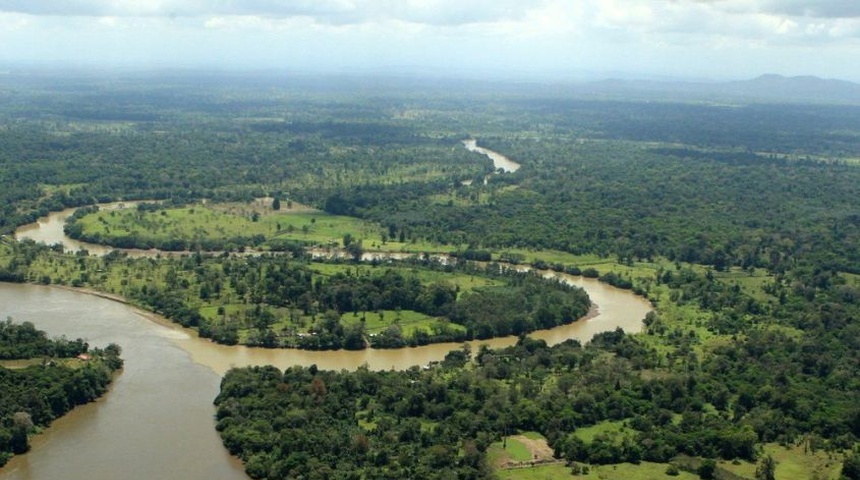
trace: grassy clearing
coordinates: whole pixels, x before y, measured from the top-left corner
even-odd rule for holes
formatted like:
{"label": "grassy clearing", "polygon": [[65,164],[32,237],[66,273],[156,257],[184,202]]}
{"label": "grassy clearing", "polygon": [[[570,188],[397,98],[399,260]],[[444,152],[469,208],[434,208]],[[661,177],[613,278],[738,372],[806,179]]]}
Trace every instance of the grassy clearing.
{"label": "grassy clearing", "polygon": [[574,265],[582,267],[593,266],[606,265],[615,263],[612,259],[604,258],[592,254],[582,255],[577,255],[570,253],[553,250],[547,250],[539,251],[528,249],[515,249],[505,249],[501,251],[515,254],[522,255],[525,263],[530,263],[539,260],[549,263],[559,263],[567,265]]}
{"label": "grassy clearing", "polygon": [[699,479],[698,475],[682,472],[676,476],[670,476],[665,473],[668,465],[647,462],[643,462],[637,465],[629,464],[607,465],[589,467],[589,474],[573,475],[570,468],[562,464],[541,465],[532,467],[496,471],[496,474],[500,480],[553,480],[557,479],[596,480],[643,480],[664,479],[691,480]]}
{"label": "grassy clearing", "polygon": [[531,452],[524,443],[514,438],[509,438],[506,443],[505,451],[506,450],[513,460],[522,462],[531,460],[532,456]]}
{"label": "grassy clearing", "polygon": [[365,330],[368,334],[377,334],[394,325],[398,325],[404,335],[410,335],[416,331],[421,330],[429,332],[437,322],[437,319],[418,312],[407,310],[394,311],[392,310],[381,310],[378,312],[368,312],[346,313],[341,316],[341,322],[346,326],[361,323],[364,318]]}
{"label": "grassy clearing", "polygon": [[[521,480],[557,478],[600,479],[609,480],[613,479],[628,480],[662,478],[693,479],[699,477],[682,471],[679,476],[671,477],[665,474],[668,465],[644,462],[639,465],[626,464],[597,466],[590,466],[588,475],[571,475],[571,469],[561,464],[543,465],[525,468],[498,469],[497,474],[500,479]],[[831,453],[820,450],[814,453],[802,444],[787,448],[776,444],[765,444],[761,455],[771,455],[777,463],[776,479],[803,479],[834,480],[838,479],[844,455]],[[531,459],[529,450],[522,451],[525,445],[513,438],[508,438],[507,447],[503,449],[500,442],[494,443],[488,450],[488,457],[492,465],[501,466],[507,462],[527,461]],[[589,443],[600,436],[607,437],[618,443],[631,431],[624,426],[622,422],[603,422],[594,426],[577,429],[573,434]],[[719,467],[739,476],[750,479],[755,478],[756,462],[737,462],[719,461]]]}
{"label": "grassy clearing", "polygon": [[615,444],[620,444],[625,436],[631,436],[635,431],[627,429],[623,421],[605,421],[589,427],[578,428],[574,431],[573,435],[587,443],[593,442],[596,438],[601,437],[612,439]]}
{"label": "grassy clearing", "polygon": [[534,462],[554,462],[553,451],[547,444],[546,438],[538,432],[527,432],[519,434],[508,436],[504,442],[500,441],[491,444],[487,452],[489,463],[499,468],[517,468],[527,463]]}
{"label": "grassy clearing", "polygon": [[487,450],[488,459],[492,465],[500,466],[516,462],[529,462],[532,458],[531,453],[525,445],[525,444],[513,438],[508,438],[503,447],[503,442],[494,442]]}
{"label": "grassy clearing", "polygon": [[368,244],[381,243],[381,228],[376,224],[349,217],[333,215],[299,206],[289,209],[285,207],[278,211],[255,203],[237,204],[198,205],[147,212],[133,208],[121,210],[103,211],[88,215],[80,220],[85,236],[97,235],[106,238],[133,236],[141,240],[161,241],[176,239],[188,241],[212,241],[260,235],[267,240],[278,238],[304,241],[321,244],[340,244],[347,234]]}
{"label": "grassy clearing", "polygon": [[89,238],[100,237],[109,242],[113,238],[134,237],[139,243],[160,244],[168,240],[181,240],[189,243],[227,241],[234,238],[259,236],[264,239],[263,247],[271,240],[292,240],[327,246],[341,247],[347,235],[362,243],[363,248],[368,251],[422,253],[448,253],[461,249],[461,245],[444,245],[417,239],[407,239],[403,242],[387,239],[383,242],[384,229],[376,223],[346,216],[333,215],[299,204],[294,204],[289,209],[284,201],[279,211],[272,210],[270,199],[259,199],[248,203],[201,204],[178,208],[171,208],[150,212],[142,212],[134,208],[120,210],[102,211],[88,215],[79,220],[85,236]]}
{"label": "grassy clearing", "polygon": [[762,269],[755,269],[751,271],[745,271],[739,268],[733,268],[726,272],[715,272],[715,278],[728,285],[738,285],[742,290],[746,294],[761,302],[775,301],[775,297],[765,292],[763,288],[767,283],[772,282],[774,277]]}
{"label": "grassy clearing", "polygon": [[366,250],[385,252],[395,252],[410,253],[418,255],[426,253],[431,254],[437,253],[441,254],[454,252],[460,250],[465,249],[465,245],[441,244],[420,239],[413,238],[403,242],[389,240],[383,244],[380,239],[378,242],[369,242],[365,241],[363,245]]}
{"label": "grassy clearing", "polygon": [[496,476],[501,480],[551,480],[563,478],[577,479],[585,477],[579,476],[573,476],[570,468],[562,464],[552,464],[550,465],[544,465],[526,468],[500,470],[496,472]]}
{"label": "grassy clearing", "polygon": [[20,369],[36,365],[40,365],[44,362],[42,358],[33,358],[29,359],[4,360],[0,360],[0,368],[13,369]]}
{"label": "grassy clearing", "polygon": [[[761,456],[770,455],[777,463],[775,474],[777,479],[802,479],[833,480],[838,479],[843,459],[842,455],[830,453],[820,450],[814,453],[800,445],[791,446],[787,448],[777,444],[765,444],[763,448],[764,452]],[[719,466],[735,474],[748,478],[754,478],[757,463],[743,462],[736,464],[730,462],[720,461]]]}

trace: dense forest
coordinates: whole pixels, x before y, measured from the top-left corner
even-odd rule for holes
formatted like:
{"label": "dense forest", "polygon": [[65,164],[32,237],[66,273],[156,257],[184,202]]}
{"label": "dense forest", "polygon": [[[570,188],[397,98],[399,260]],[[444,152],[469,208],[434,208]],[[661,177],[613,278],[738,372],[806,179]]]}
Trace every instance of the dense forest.
{"label": "dense forest", "polygon": [[[468,84],[438,88],[393,80],[374,88],[356,79],[304,82],[282,79],[178,77],[103,83],[84,78],[26,83],[4,78],[0,106],[0,180],[0,279],[85,287],[123,296],[222,343],[313,348],[395,347],[514,334],[521,340],[508,350],[456,349],[439,365],[400,372],[328,372],[310,368],[259,367],[228,372],[217,400],[217,428],[230,452],[242,459],[253,478],[523,478],[546,467],[554,476],[583,475],[604,464],[658,465],[660,474],[694,473],[702,478],[860,478],[860,358],[860,167],[860,107],[847,105],[606,100],[539,85],[490,88]],[[643,295],[655,305],[640,334],[609,331],[582,345],[572,341],[550,347],[523,334],[574,320],[586,312],[589,300],[578,290],[494,263],[500,261],[592,277]],[[119,250],[101,257],[11,239],[14,229],[49,211],[131,199],[144,202],[122,211],[82,209],[66,227],[70,235],[116,247],[158,248],[179,253],[134,258]],[[462,147],[468,137],[520,163],[518,171],[495,174],[490,159]],[[512,463],[499,460],[522,441],[551,453]],[[360,259],[370,251],[413,255],[403,263]],[[310,255],[337,247],[346,254],[312,262]],[[8,351],[41,348],[22,341]],[[68,342],[51,348],[72,351],[80,345]]]}
{"label": "dense forest", "polygon": [[121,349],[112,343],[103,349],[92,348],[81,339],[69,340],[63,338],[51,339],[29,322],[17,324],[8,319],[0,324],[0,391],[4,392],[0,398],[0,465],[4,465],[13,454],[20,454],[29,450],[29,435],[44,427],[76,406],[90,402],[98,398],[106,391],[114,372],[122,367]]}
{"label": "dense forest", "polygon": [[[677,347],[667,354],[648,340],[617,331],[600,334],[584,347],[572,340],[553,347],[523,336],[515,347],[494,351],[483,347],[472,357],[470,350],[452,351],[440,365],[430,370],[413,369],[405,372],[325,372],[295,367],[282,372],[273,367],[233,370],[225,377],[218,400],[218,428],[228,449],[245,461],[248,473],[255,478],[452,478],[491,478],[487,455],[492,443],[516,432],[540,432],[557,456],[572,466],[644,461],[688,465],[677,459],[687,457],[765,462],[760,443],[803,444],[805,451],[851,449],[860,434],[860,387],[856,373],[858,358],[857,302],[846,305],[837,290],[816,286],[812,271],[793,279],[818,294],[811,300],[799,285],[786,295],[785,306],[757,319],[757,325],[742,324],[732,329],[735,341],[717,344],[701,358],[696,351],[704,333],[664,329],[658,314],[647,317],[648,332]],[[709,303],[715,321],[707,330],[727,328],[715,320],[738,310],[746,300],[711,280],[686,270],[673,281],[679,289],[684,276],[686,302]],[[620,431],[586,440],[577,431],[608,422],[624,426]],[[762,325],[767,321],[794,327],[801,335]],[[711,463],[695,461],[693,471],[704,472]],[[858,457],[848,457],[849,468]]]}

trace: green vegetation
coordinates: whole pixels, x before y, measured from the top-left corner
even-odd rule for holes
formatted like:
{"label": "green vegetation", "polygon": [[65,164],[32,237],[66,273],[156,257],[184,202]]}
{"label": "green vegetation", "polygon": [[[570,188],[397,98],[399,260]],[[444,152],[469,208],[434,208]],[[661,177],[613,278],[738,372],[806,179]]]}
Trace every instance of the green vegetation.
{"label": "green vegetation", "polygon": [[[103,349],[92,349],[82,340],[69,341],[64,338],[48,339],[45,333],[36,329],[32,323],[15,324],[9,319],[0,323],[0,358],[5,359],[0,365],[0,391],[4,392],[0,398],[0,467],[13,455],[29,451],[29,435],[38,431],[76,406],[93,401],[104,393],[112,378],[112,373],[122,367],[119,347],[112,344]],[[19,360],[14,366],[9,363],[9,358]]]}
{"label": "green vegetation", "polygon": [[380,228],[354,218],[333,215],[296,206],[296,211],[271,209],[270,202],[253,201],[247,204],[198,205],[180,207],[171,207],[148,203],[143,203],[134,208],[100,211],[73,218],[65,227],[66,233],[75,239],[122,248],[156,249],[171,251],[200,250],[235,250],[247,247],[265,247],[278,249],[286,241],[294,241],[302,244],[341,245],[341,239],[347,238],[373,245],[381,244]]}
{"label": "green vegetation", "polygon": [[446,264],[421,259],[374,266],[314,263],[285,254],[242,256],[196,254],[177,258],[130,258],[118,253],[102,257],[70,256],[23,241],[12,246],[20,258],[5,269],[6,276],[47,284],[61,284],[89,288],[120,295],[179,324],[197,329],[200,335],[220,343],[272,347],[292,347],[317,350],[334,349],[390,348],[516,335],[569,323],[586,315],[591,303],[584,291],[554,279],[544,279],[538,275],[514,271],[497,264],[479,266],[466,261]]}
{"label": "green vegetation", "polygon": [[[844,329],[806,328],[804,337],[790,337],[772,329],[741,325],[735,343],[712,344],[700,357],[691,347],[702,341],[694,331],[680,335],[651,333],[675,348],[664,350],[647,347],[652,339],[627,336],[621,331],[598,334],[586,349],[571,341],[552,347],[523,337],[516,346],[496,352],[482,347],[471,364],[461,352],[452,352],[440,366],[429,371],[387,372],[316,372],[312,369],[292,369],[283,375],[275,370],[239,370],[229,373],[217,403],[230,432],[221,431],[229,448],[245,459],[274,447],[257,441],[261,435],[255,422],[236,422],[234,418],[276,418],[282,412],[304,407],[313,398],[308,387],[290,384],[293,376],[321,379],[338,404],[373,406],[363,409],[362,420],[373,419],[376,430],[400,437],[400,443],[369,438],[381,450],[394,443],[404,450],[443,441],[448,445],[475,445],[478,465],[497,462],[502,454],[517,462],[527,457],[523,440],[508,436],[510,432],[536,431],[545,436],[556,457],[580,464],[601,465],[645,461],[663,463],[684,456],[759,462],[759,442],[777,442],[791,446],[803,441],[808,449],[835,451],[853,446],[858,415],[856,378],[844,377],[838,386],[829,384],[830,374],[820,370],[821,358],[807,347],[824,342],[834,347],[857,338]],[[749,300],[717,280],[688,270],[678,273],[686,297],[713,313],[748,304]],[[809,322],[807,302],[826,306],[833,301],[823,290],[812,300],[805,299],[802,287],[786,294],[786,304],[795,306],[780,313],[783,323]],[[374,450],[372,458],[385,457],[381,464],[358,460],[351,468],[374,474],[376,468],[401,472],[406,468],[392,454]],[[437,421],[428,439],[410,441],[391,427],[421,420]],[[856,361],[857,350],[830,348],[831,368],[842,369]],[[252,470],[261,478],[277,477],[272,468],[281,461],[279,455],[266,455],[262,470]],[[784,471],[808,471],[815,456],[800,456],[783,466]],[[275,403],[268,389],[284,388],[300,392]],[[344,418],[341,430],[360,427],[355,415]],[[465,465],[462,453],[449,458],[449,465]],[[680,463],[701,472],[705,462]],[[271,379],[268,388],[255,379],[259,374]],[[505,437],[503,454],[492,444]],[[326,430],[305,432],[305,436],[328,435]],[[375,385],[370,391],[354,389],[369,382]],[[251,394],[240,386],[259,385]],[[652,318],[647,322],[652,329],[659,321]],[[713,463],[714,468],[733,470]],[[801,276],[795,282],[812,280]],[[390,428],[378,428],[382,421]]]}
{"label": "green vegetation", "polygon": [[[86,287],[124,296],[222,343],[313,348],[393,347],[527,332],[576,319],[588,302],[574,289],[470,262],[501,261],[591,277],[645,296],[656,306],[640,336],[606,331],[584,348],[571,341],[551,348],[523,337],[515,348],[494,352],[457,350],[427,372],[319,372],[314,369],[248,369],[228,373],[218,400],[218,428],[228,449],[243,459],[252,477],[481,478],[534,478],[578,472],[582,478],[646,478],[732,472],[743,477],[839,475],[856,478],[860,424],[858,369],[860,301],[860,112],[857,106],[596,101],[534,86],[487,92],[463,85],[444,91],[389,84],[382,90],[359,88],[350,80],[311,83],[232,78],[222,83],[179,77],[144,84],[132,81],[95,89],[88,79],[0,92],[0,170],[0,234],[51,210],[122,200],[160,201],[121,211],[82,211],[68,229],[71,235],[114,245],[197,251],[184,256],[132,259],[119,252],[100,258],[63,254],[60,249],[0,239],[0,279]],[[306,245],[340,245],[353,260],[370,251],[408,251],[420,254],[403,264],[310,263]],[[469,136],[523,164],[517,172],[494,175],[488,158],[465,150],[460,142]],[[520,462],[537,448],[527,433],[538,432],[558,463],[504,469],[497,458]],[[457,265],[429,260],[431,252],[449,252]],[[266,252],[262,255],[235,255],[247,247]]]}
{"label": "green vegetation", "polygon": [[572,468],[562,464],[544,465],[526,468],[503,470],[496,475],[502,480],[555,480],[559,479],[578,480],[646,480],[663,479],[698,480],[700,476],[687,472],[680,472],[676,475],[667,475],[667,465],[648,462],[642,462],[638,464],[625,463],[609,466],[593,466],[588,469],[588,473],[580,473],[573,475]]}
{"label": "green vegetation", "polygon": [[74,357],[87,351],[88,345],[81,339],[70,341],[63,338],[49,339],[44,332],[37,330],[33,324],[28,322],[18,325],[12,323],[10,318],[4,322],[0,322],[0,359],[4,360],[15,359],[25,359],[41,357],[56,357],[63,358]]}

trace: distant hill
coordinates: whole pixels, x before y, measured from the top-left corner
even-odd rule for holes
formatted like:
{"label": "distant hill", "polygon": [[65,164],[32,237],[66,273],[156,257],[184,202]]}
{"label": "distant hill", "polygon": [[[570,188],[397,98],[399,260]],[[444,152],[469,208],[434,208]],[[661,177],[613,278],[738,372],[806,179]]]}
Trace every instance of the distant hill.
{"label": "distant hill", "polygon": [[789,77],[773,74],[766,74],[750,80],[725,82],[644,81],[611,79],[583,84],[577,89],[582,93],[605,97],[617,97],[662,100],[758,101],[763,102],[819,103],[860,105],[860,84],[841,80],[825,79],[813,76],[797,76]]}
{"label": "distant hill", "polygon": [[722,85],[722,90],[727,93],[753,98],[807,102],[844,103],[860,104],[860,84],[840,80],[826,79],[813,76],[800,76],[788,77],[772,74],[767,74],[748,81],[730,82]]}

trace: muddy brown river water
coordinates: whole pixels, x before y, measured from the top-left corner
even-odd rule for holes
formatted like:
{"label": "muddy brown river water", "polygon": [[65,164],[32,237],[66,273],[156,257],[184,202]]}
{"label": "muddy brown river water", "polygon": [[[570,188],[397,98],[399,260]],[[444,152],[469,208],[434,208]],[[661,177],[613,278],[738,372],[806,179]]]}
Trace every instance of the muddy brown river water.
{"label": "muddy brown river water", "polygon": [[[403,369],[439,360],[462,344],[437,344],[424,347],[384,350],[314,352],[222,346],[200,339],[192,332],[170,324],[118,302],[85,293],[53,287],[0,283],[0,320],[10,316],[16,321],[30,321],[53,336],[81,337],[100,347],[112,342],[122,346],[125,369],[117,377],[110,391],[101,400],[74,410],[32,440],[32,452],[14,458],[0,470],[0,480],[88,480],[128,478],[165,479],[245,479],[242,465],[224,449],[214,428],[212,401],[217,394],[221,375],[232,367],[270,364],[279,367],[316,364],[321,369],[354,369],[363,364],[374,370]],[[531,334],[553,344],[572,338],[587,341],[596,333],[620,327],[629,332],[639,331],[651,304],[631,293],[586,278],[565,276],[565,280],[585,288],[597,308],[591,317],[565,326]],[[111,249],[75,242],[63,235],[62,224],[72,210],[55,213],[15,232],[17,238],[30,238],[50,244],[61,242],[70,250],[85,249],[101,255]],[[515,343],[514,337],[472,342],[473,352],[483,343],[497,348]],[[152,255],[157,252],[135,252],[139,255]]]}

